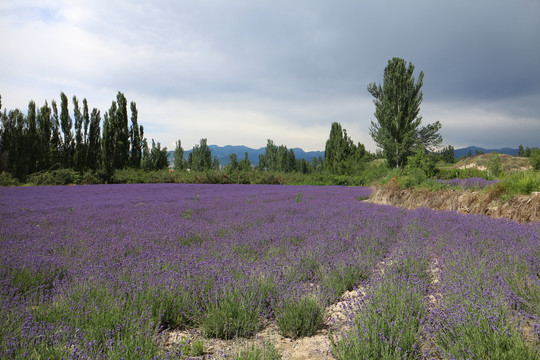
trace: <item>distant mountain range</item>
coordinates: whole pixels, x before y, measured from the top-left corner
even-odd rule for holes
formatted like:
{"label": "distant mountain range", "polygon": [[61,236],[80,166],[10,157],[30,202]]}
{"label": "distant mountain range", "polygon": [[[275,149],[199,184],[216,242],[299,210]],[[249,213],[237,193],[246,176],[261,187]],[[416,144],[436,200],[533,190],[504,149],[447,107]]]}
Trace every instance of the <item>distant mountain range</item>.
{"label": "distant mountain range", "polygon": [[481,152],[488,154],[494,152],[501,154],[505,154],[513,156],[517,156],[518,154],[518,149],[509,148],[491,149],[487,149],[479,147],[473,146],[468,146],[470,147],[459,149],[455,149],[454,154],[455,159],[458,159],[467,156],[468,152],[470,151],[473,156],[475,155],[476,151]]}
{"label": "distant mountain range", "polygon": [[[244,155],[246,151],[248,154],[248,158],[254,166],[258,164],[259,159],[259,155],[265,153],[265,148],[254,149],[241,145],[235,146],[229,145],[225,146],[209,145],[213,158],[216,157],[219,161],[220,165],[224,166],[229,163],[229,156],[234,153],[237,155],[238,162],[244,159]],[[476,151],[485,153],[487,154],[493,152],[501,154],[506,154],[514,156],[518,156],[518,149],[508,148],[492,149],[488,149],[475,146],[471,146],[459,149],[455,149],[455,158],[458,159],[467,156],[470,150],[474,157]],[[296,159],[304,159],[307,161],[311,162],[315,156],[317,159],[320,155],[324,159],[324,151],[311,151],[307,152],[300,148],[293,148]],[[168,151],[168,157],[171,164],[174,164],[174,151]],[[189,154],[193,151],[190,149],[184,151],[184,158],[187,159]]]}
{"label": "distant mountain range", "polygon": [[[246,151],[248,154],[248,158],[253,165],[257,165],[259,161],[259,155],[265,153],[265,148],[253,149],[242,145],[236,146],[228,145],[226,146],[208,145],[212,153],[212,158],[217,157],[221,166],[229,164],[229,156],[234,153],[237,155],[238,162],[244,159]],[[310,162],[316,157],[320,156],[324,158],[324,151],[311,151],[307,152],[300,148],[293,148],[296,159],[304,159]],[[174,163],[174,151],[168,151],[168,156],[170,164]],[[193,149],[184,150],[184,157],[186,160]]]}

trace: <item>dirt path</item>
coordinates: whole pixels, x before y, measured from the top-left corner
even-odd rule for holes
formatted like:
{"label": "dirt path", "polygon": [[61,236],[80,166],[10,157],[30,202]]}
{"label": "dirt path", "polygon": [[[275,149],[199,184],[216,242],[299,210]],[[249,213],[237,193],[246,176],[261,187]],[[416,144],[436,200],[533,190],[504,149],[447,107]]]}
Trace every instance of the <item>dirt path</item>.
{"label": "dirt path", "polygon": [[[204,337],[200,329],[169,331],[164,342],[165,347],[174,347],[187,339],[191,339],[191,341],[202,340],[205,354],[201,356],[192,356],[191,359],[221,359],[232,356],[253,345],[263,346],[265,342],[272,342],[281,355],[283,360],[329,360],[334,358],[329,338],[329,330],[331,330],[334,337],[338,338],[350,328],[351,324],[352,313],[358,309],[365,294],[366,288],[360,287],[351,291],[346,291],[337,302],[327,307],[325,311],[326,319],[326,325],[324,329],[318,331],[314,336],[301,338],[293,340],[282,336],[279,331],[275,321],[268,322],[264,328],[256,334],[255,338],[247,339],[240,338],[231,340],[224,340]],[[373,271],[372,276],[384,276],[385,268],[391,264],[391,258],[384,258],[377,265]]]}

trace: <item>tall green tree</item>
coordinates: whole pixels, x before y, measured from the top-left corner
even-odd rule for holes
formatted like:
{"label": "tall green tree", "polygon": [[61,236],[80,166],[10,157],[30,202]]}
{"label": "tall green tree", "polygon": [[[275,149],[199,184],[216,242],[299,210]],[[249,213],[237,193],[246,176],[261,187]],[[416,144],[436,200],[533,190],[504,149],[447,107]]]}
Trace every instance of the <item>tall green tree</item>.
{"label": "tall green tree", "polygon": [[101,159],[101,131],[100,126],[101,120],[100,111],[95,108],[94,107],[90,116],[90,120],[88,136],[88,143],[86,160],[85,162],[87,167],[92,170],[98,170]]}
{"label": "tall green tree", "polygon": [[279,165],[278,148],[271,139],[268,139],[264,154],[259,156],[259,169],[263,170],[272,171],[279,171]]}
{"label": "tall green tree", "polygon": [[168,167],[169,163],[167,155],[167,149],[165,146],[162,150],[160,142],[155,143],[154,139],[152,139],[152,148],[150,154],[151,170],[160,170],[164,169]]}
{"label": "tall green tree", "polygon": [[230,172],[234,172],[238,170],[239,166],[239,164],[237,158],[237,154],[235,153],[233,153],[229,155],[229,163],[227,167],[227,170]]}
{"label": "tall green tree", "polygon": [[114,158],[114,169],[121,169],[127,166],[129,161],[130,142],[129,141],[128,115],[127,110],[127,101],[123,93],[118,92],[117,97],[117,112],[114,118],[114,137],[115,141]]}
{"label": "tall green tree", "polygon": [[[238,167],[240,171],[248,171],[252,169],[252,166],[250,161],[248,157],[248,153],[247,150],[244,154],[244,159],[243,159],[239,162]],[[235,156],[236,158],[236,154],[234,154]],[[231,155],[233,155],[232,153]]]}
{"label": "tall green tree", "polygon": [[395,57],[388,62],[384,72],[383,85],[370,83],[367,89],[374,98],[376,122],[371,121],[370,133],[377,145],[381,148],[390,167],[405,167],[408,158],[419,148],[429,150],[437,147],[443,141],[438,132],[442,126],[438,121],[421,128],[422,117],[419,116],[420,107],[423,97],[421,90],[424,75],[421,71],[417,80],[413,77],[414,67],[411,63],[407,65],[404,59]]}
{"label": "tall green tree", "polygon": [[63,161],[62,156],[63,143],[62,138],[60,132],[61,131],[58,108],[55,99],[51,103],[52,112],[51,125],[51,143],[50,147],[51,159],[51,165],[56,168],[60,167]]}
{"label": "tall green tree", "polygon": [[87,161],[88,155],[87,157],[88,152],[89,134],[90,116],[88,103],[85,97],[83,100],[83,128],[84,130],[83,135],[83,139],[82,150],[80,155],[82,159],[81,160],[81,165],[83,170],[86,170],[88,167]]}
{"label": "tall green tree", "polygon": [[38,135],[39,139],[38,144],[39,151],[38,158],[38,170],[48,170],[50,166],[51,154],[52,122],[51,113],[51,109],[46,101],[44,105],[39,109],[37,118],[38,120]]}
{"label": "tall green tree", "polygon": [[190,164],[191,170],[196,171],[204,171],[212,169],[212,156],[211,151],[207,144],[207,140],[208,139],[204,138],[200,140],[200,144],[194,146],[192,151],[190,155],[191,155],[191,160]]}
{"label": "tall green tree", "polygon": [[62,148],[62,164],[64,168],[71,168],[73,165],[73,161],[74,149],[72,128],[73,126],[72,120],[69,114],[68,103],[68,99],[65,93],[61,92],[60,117],[60,123],[63,135]]}
{"label": "tall green tree", "polygon": [[[361,169],[365,160],[367,153],[363,144],[359,143],[355,145],[351,138],[347,134],[347,130],[342,128],[341,124],[334,122],[331,126],[330,134],[325,146],[325,155],[324,166],[326,171],[335,174],[350,174]],[[320,166],[314,163],[314,166]]]}
{"label": "tall green tree", "polygon": [[83,123],[84,121],[77,97],[74,95],[72,99],[73,103],[74,111],[75,140],[74,150],[75,158],[74,164],[77,171],[82,171],[84,167],[84,154]]}
{"label": "tall green tree", "polygon": [[26,162],[25,167],[25,173],[29,174],[37,171],[38,167],[39,157],[39,139],[37,129],[37,110],[35,102],[31,100],[28,106],[28,111],[26,119],[26,125],[24,128],[23,136],[24,144],[24,153],[25,151],[24,160]]}
{"label": "tall green tree", "polygon": [[135,102],[131,102],[130,106],[131,112],[131,118],[130,137],[131,141],[130,160],[129,162],[131,167],[136,168],[140,168],[142,159],[142,147],[143,145],[141,139],[142,126],[139,128],[138,121],[138,111]]}
{"label": "tall green tree", "polygon": [[181,144],[181,140],[176,141],[176,145],[174,153],[174,167],[175,171],[180,171],[185,169],[184,151],[182,146]]}

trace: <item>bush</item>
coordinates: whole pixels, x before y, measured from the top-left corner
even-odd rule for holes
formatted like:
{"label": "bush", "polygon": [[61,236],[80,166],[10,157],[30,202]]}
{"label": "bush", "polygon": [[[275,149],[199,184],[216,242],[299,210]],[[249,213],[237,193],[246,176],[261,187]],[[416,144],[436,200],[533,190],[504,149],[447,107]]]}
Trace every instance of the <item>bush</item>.
{"label": "bush", "polygon": [[4,171],[5,172],[0,173],[0,186],[15,186],[19,185],[19,183],[17,179],[15,178],[10,174]]}
{"label": "bush", "polygon": [[424,174],[426,178],[430,178],[434,176],[436,172],[434,159],[425,153],[424,149],[420,149],[412,156],[408,156],[408,163],[406,167],[407,171],[410,171],[417,174],[414,176],[418,177],[421,171]]}
{"label": "bush", "polygon": [[235,360],[277,360],[281,359],[281,356],[273,343],[269,341],[265,341],[261,347],[254,344],[247,345],[246,348],[237,353],[233,358]]}
{"label": "bush", "polygon": [[255,334],[258,329],[258,324],[260,309],[256,306],[238,291],[232,291],[224,295],[224,298],[209,306],[207,314],[203,318],[201,324],[205,336],[223,339],[231,339],[237,337],[249,337]]}
{"label": "bush", "polygon": [[301,337],[314,335],[319,329],[323,328],[324,324],[323,312],[323,308],[316,299],[309,297],[305,297],[299,300],[295,299],[288,299],[282,307],[277,310],[277,315],[276,319],[278,327],[283,336],[295,339]]}
{"label": "bush", "polygon": [[79,183],[79,178],[80,176],[78,172],[72,169],[56,169],[58,170],[47,171],[43,171],[31,174],[27,178],[27,183],[38,185],[62,185],[75,184]]}
{"label": "bush", "polygon": [[534,170],[540,170],[540,148],[534,148],[531,155],[530,159],[530,163]]}

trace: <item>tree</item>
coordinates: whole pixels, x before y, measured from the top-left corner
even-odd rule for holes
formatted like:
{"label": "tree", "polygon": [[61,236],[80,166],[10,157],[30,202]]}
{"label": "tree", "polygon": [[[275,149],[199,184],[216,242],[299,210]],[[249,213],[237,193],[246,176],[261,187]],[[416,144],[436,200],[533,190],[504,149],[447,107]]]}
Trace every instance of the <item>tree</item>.
{"label": "tree", "polygon": [[272,171],[278,171],[278,146],[274,145],[273,140],[268,139],[267,144],[265,148],[265,154],[259,156],[259,168],[263,170]]}
{"label": "tree", "polygon": [[332,174],[349,174],[355,172],[361,167],[365,160],[367,153],[363,144],[359,143],[355,145],[352,140],[347,134],[346,130],[338,123],[334,122],[331,126],[330,134],[325,146],[325,169]]}
{"label": "tree", "polygon": [[523,157],[524,155],[524,149],[522,144],[520,144],[518,148],[518,156]]}
{"label": "tree", "polygon": [[181,144],[181,140],[176,141],[176,147],[174,153],[174,167],[175,171],[180,171],[184,169],[185,168],[184,151]]}
{"label": "tree", "polygon": [[68,107],[68,101],[67,97],[65,93],[61,92],[60,118],[60,122],[61,128],[63,135],[62,150],[62,154],[63,166],[66,168],[71,168],[73,164],[73,155],[74,149],[73,142],[72,125],[73,127],[71,116],[70,118]]}
{"label": "tree", "polygon": [[75,167],[77,171],[82,171],[84,167],[84,159],[85,155],[84,153],[83,124],[84,120],[83,115],[81,111],[77,97],[73,96],[74,115],[75,125]]}
{"label": "tree", "polygon": [[229,172],[233,172],[238,170],[239,165],[237,159],[237,154],[235,153],[233,153],[229,155],[229,164],[227,168]]}
{"label": "tree", "polygon": [[100,126],[101,120],[100,111],[95,108],[93,108],[90,118],[89,132],[88,137],[88,144],[86,162],[88,168],[92,170],[97,170],[99,164],[101,160],[101,134]]}
{"label": "tree", "polygon": [[493,153],[487,167],[488,172],[488,176],[497,177],[500,175],[501,171],[501,164],[500,157],[498,153]]}
{"label": "tree", "polygon": [[404,167],[407,162],[407,157],[413,154],[418,148],[425,149],[434,149],[443,141],[438,132],[441,127],[439,121],[420,128],[422,119],[419,115],[420,107],[423,96],[421,90],[424,73],[420,72],[417,82],[413,75],[414,67],[410,62],[407,67],[403,59],[396,57],[389,61],[384,71],[383,86],[370,83],[367,89],[374,98],[376,122],[371,121],[370,134],[379,147],[383,149],[383,153],[390,167]]}
{"label": "tree", "polygon": [[131,148],[129,161],[130,165],[134,168],[141,168],[142,152],[142,147],[143,145],[141,140],[142,128],[138,126],[138,113],[137,108],[135,102],[131,102],[130,106],[131,112],[131,123],[130,132]]}
{"label": "tree", "polygon": [[39,151],[38,170],[48,170],[50,166],[51,154],[51,139],[52,135],[51,126],[52,122],[51,115],[51,108],[49,107],[47,101],[38,112],[38,121]]}
{"label": "tree", "polygon": [[212,167],[212,158],[211,151],[207,144],[207,140],[208,139],[204,138],[200,140],[200,144],[194,146],[192,151],[190,154],[191,159],[190,164],[191,170],[196,171],[201,171],[210,170]]}
{"label": "tree", "polygon": [[114,122],[114,137],[115,141],[114,158],[114,169],[121,169],[127,166],[129,161],[130,144],[128,123],[127,106],[127,101],[123,93],[119,91],[117,95],[117,109],[116,116],[113,118]]}
{"label": "tree", "polygon": [[[238,165],[238,167],[240,170],[241,171],[248,171],[252,169],[252,166],[250,161],[248,157],[248,153],[247,150],[244,154],[244,159],[242,159]],[[235,156],[236,158],[236,154],[234,154]]]}
{"label": "tree", "polygon": [[540,170],[540,148],[535,148],[537,147],[533,148],[531,152],[530,163],[534,170]]}
{"label": "tree", "polygon": [[152,139],[152,148],[150,154],[151,170],[161,170],[167,168],[169,164],[167,154],[167,149],[165,146],[162,150],[160,143],[155,143],[154,139]]}

